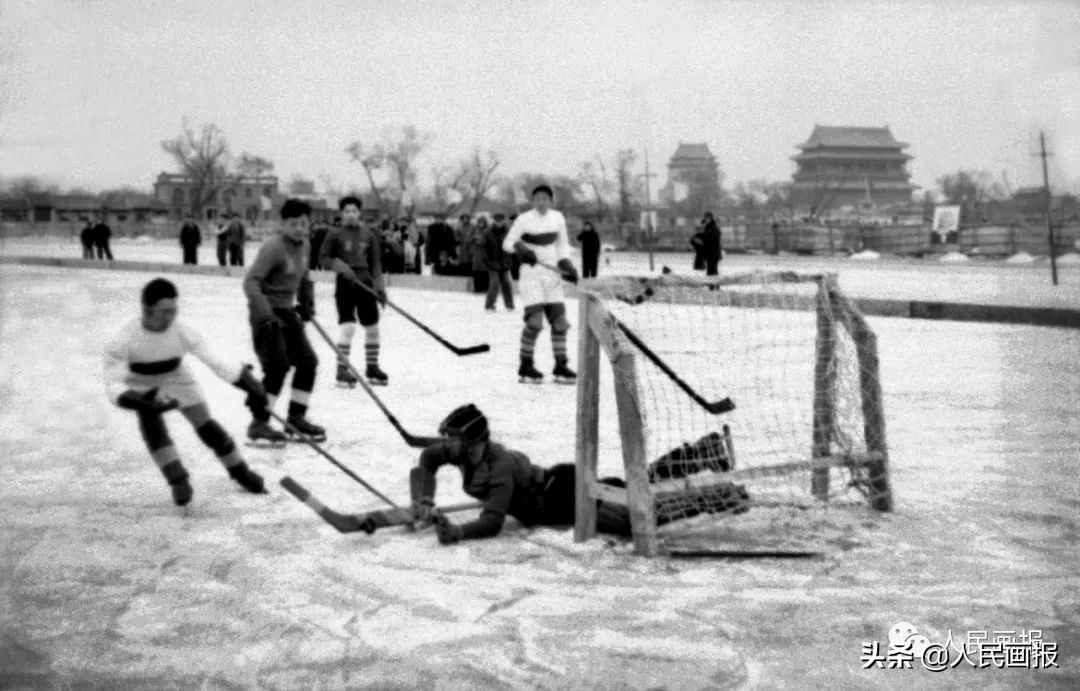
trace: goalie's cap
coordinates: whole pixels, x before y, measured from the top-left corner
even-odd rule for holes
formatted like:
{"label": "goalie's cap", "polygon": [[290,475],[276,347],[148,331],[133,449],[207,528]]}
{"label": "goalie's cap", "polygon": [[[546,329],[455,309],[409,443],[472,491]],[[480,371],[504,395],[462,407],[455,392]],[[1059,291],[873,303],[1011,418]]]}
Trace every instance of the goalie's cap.
{"label": "goalie's cap", "polygon": [[472,403],[459,407],[452,412],[439,424],[439,431],[441,435],[461,437],[465,442],[483,441],[487,439],[489,435],[488,421],[481,411]]}

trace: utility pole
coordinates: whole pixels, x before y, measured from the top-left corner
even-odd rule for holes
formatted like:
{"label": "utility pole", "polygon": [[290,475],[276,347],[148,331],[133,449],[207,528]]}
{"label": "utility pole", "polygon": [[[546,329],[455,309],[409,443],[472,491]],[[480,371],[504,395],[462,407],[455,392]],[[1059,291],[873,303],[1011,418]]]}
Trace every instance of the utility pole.
{"label": "utility pole", "polygon": [[1048,153],[1046,153],[1044,132],[1040,130],[1040,153],[1038,154],[1041,158],[1044,185],[1045,207],[1045,219],[1048,235],[1050,259],[1052,275],[1052,285],[1058,286],[1058,280],[1055,251],[1054,232],[1051,217],[1051,203],[1052,199],[1050,189],[1048,183],[1047,160]]}
{"label": "utility pole", "polygon": [[650,173],[647,148],[644,150],[645,170],[646,204],[645,203],[646,215],[646,241],[648,249],[649,263],[649,268],[650,272],[654,272],[654,264],[653,245],[654,231],[652,219],[650,179],[655,175]]}

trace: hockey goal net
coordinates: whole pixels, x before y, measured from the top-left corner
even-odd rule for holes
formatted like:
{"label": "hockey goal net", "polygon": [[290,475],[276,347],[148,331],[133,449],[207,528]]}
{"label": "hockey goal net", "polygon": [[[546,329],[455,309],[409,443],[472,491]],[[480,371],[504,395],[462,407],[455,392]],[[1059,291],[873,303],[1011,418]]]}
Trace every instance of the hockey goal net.
{"label": "hockey goal net", "polygon": [[[794,527],[837,507],[892,510],[875,334],[857,308],[839,289],[835,275],[782,272],[706,278],[681,276],[601,278],[580,287],[577,453],[578,494],[575,538],[583,541],[596,533],[596,498],[628,507],[635,551],[648,556],[674,551],[681,545],[769,543],[769,537],[790,536]],[[624,487],[599,481],[606,475],[622,476]]]}

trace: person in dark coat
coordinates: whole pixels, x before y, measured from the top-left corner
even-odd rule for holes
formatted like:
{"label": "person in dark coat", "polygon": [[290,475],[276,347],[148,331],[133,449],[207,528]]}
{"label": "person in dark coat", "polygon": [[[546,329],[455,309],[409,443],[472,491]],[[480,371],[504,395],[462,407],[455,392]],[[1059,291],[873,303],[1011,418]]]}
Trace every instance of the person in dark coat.
{"label": "person in dark coat", "polygon": [[721,230],[711,212],[706,212],[703,219],[701,234],[702,241],[701,252],[705,265],[707,277],[718,275],[718,265],[722,258]]}
{"label": "person in dark coat", "polygon": [[244,266],[244,249],[246,241],[246,230],[240,219],[239,215],[234,213],[227,229],[229,260],[229,264],[233,266]]}
{"label": "person in dark coat", "polygon": [[514,304],[510,274],[512,264],[511,255],[503,250],[502,246],[509,229],[504,214],[500,213],[494,215],[493,225],[485,233],[483,245],[483,253],[484,261],[488,274],[488,284],[485,309],[489,311],[495,311],[497,298],[501,290],[505,307],[511,312],[514,308]]}
{"label": "person in dark coat", "polygon": [[93,242],[97,255],[97,259],[107,259],[112,262],[113,258],[110,247],[110,240],[112,233],[110,228],[105,222],[104,216],[92,229]]}
{"label": "person in dark coat", "polygon": [[488,232],[488,222],[486,217],[480,216],[470,231],[466,241],[470,247],[471,261],[471,275],[473,279],[473,289],[475,293],[486,293],[489,286],[487,264],[484,254],[484,248],[485,238]]}
{"label": "person in dark coat", "polygon": [[190,213],[185,217],[185,221],[181,228],[179,240],[183,250],[183,264],[198,265],[197,249],[201,242],[201,232],[198,226],[194,221]]}
{"label": "person in dark coat", "polygon": [[591,222],[585,221],[581,232],[577,235],[577,239],[581,245],[582,259],[582,278],[597,277],[597,267],[600,250],[600,238]]}
{"label": "person in dark coat", "polygon": [[426,248],[426,263],[434,265],[433,273],[445,275],[452,273],[453,263],[457,257],[456,241],[453,229],[446,223],[444,215],[438,215],[433,223],[428,226]]}
{"label": "person in dark coat", "polygon": [[85,219],[85,223],[80,233],[80,240],[82,248],[82,259],[94,259],[94,248],[93,225],[88,219]]}

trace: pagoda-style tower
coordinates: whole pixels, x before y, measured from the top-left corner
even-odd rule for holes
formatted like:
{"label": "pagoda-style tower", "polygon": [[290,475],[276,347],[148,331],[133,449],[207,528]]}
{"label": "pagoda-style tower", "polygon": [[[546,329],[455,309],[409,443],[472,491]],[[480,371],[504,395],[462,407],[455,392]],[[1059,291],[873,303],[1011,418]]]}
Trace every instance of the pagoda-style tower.
{"label": "pagoda-style tower", "polygon": [[707,145],[703,143],[681,143],[667,164],[668,172],[667,184],[660,190],[661,201],[667,203],[676,202],[695,192],[692,188],[703,185],[719,187],[719,164]]}
{"label": "pagoda-style tower", "polygon": [[888,128],[816,126],[808,140],[799,146],[801,153],[791,158],[796,162],[791,194],[793,206],[821,213],[830,208],[863,205],[882,206],[910,203],[915,185],[911,184],[906,165],[911,156],[902,151],[910,145],[896,140]]}

